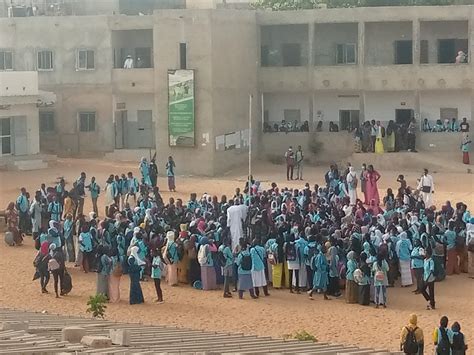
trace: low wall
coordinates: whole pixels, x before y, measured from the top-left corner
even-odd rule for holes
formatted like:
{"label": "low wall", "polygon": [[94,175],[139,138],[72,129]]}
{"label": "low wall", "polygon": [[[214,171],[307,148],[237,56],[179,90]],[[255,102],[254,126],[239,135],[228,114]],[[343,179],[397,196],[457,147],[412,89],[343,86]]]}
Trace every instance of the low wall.
{"label": "low wall", "polygon": [[[300,132],[293,132],[289,133],[275,132],[261,135],[260,153],[259,158],[265,160],[269,160],[269,156],[283,155],[291,144],[295,150],[299,144],[301,145],[306,157],[311,161],[315,163],[325,163],[336,162],[344,160],[352,155],[354,147],[353,139],[353,135],[346,132],[318,132],[314,133]],[[445,153],[456,154],[460,152],[461,133],[425,133],[419,132],[417,135],[416,146],[417,150],[421,152]],[[310,149],[310,143],[313,139],[323,144],[317,154],[313,154]]]}

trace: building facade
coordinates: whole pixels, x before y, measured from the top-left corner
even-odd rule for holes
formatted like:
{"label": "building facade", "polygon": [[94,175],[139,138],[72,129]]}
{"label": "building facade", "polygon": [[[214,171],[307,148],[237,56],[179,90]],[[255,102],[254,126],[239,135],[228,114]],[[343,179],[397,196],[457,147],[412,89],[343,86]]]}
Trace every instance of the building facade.
{"label": "building facade", "polygon": [[[342,131],[370,119],[404,122],[412,118],[434,120],[448,118],[471,119],[474,108],[474,71],[472,58],[474,38],[474,6],[329,9],[278,12],[222,9],[214,10],[178,9],[155,10],[152,15],[39,16],[20,18],[0,18],[0,71],[37,71],[40,89],[54,92],[57,97],[55,106],[39,107],[38,122],[50,122],[39,126],[41,151],[75,155],[82,152],[110,152],[116,150],[155,150],[163,162],[169,154],[174,156],[180,172],[208,175],[218,174],[246,162],[249,142],[249,110],[252,116],[252,142],[257,152],[264,149],[263,126],[288,121],[308,122],[312,130],[320,120],[325,132],[330,122],[337,123]],[[192,68],[195,74],[195,147],[170,147],[168,136],[168,69]],[[465,54],[465,60],[455,62],[460,50]],[[131,68],[124,68],[127,58],[131,58]]]}

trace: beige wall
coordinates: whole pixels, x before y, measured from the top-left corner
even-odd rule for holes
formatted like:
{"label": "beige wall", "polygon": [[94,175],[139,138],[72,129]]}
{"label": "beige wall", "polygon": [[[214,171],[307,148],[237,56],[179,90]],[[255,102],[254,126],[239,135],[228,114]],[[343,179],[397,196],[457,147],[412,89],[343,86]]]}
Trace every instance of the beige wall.
{"label": "beige wall", "polygon": [[358,23],[338,23],[334,24],[315,24],[314,45],[314,65],[336,65],[336,44],[345,44],[354,43],[357,48],[358,40]]}

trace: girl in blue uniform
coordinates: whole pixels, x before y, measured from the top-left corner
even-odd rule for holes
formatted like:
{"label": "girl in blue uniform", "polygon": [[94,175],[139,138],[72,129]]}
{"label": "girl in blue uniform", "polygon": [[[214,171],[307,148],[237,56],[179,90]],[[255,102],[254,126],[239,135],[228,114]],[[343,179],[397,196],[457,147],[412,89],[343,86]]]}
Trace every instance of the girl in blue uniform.
{"label": "girl in blue uniform", "polygon": [[313,287],[308,293],[310,299],[312,300],[314,291],[319,290],[323,292],[325,300],[329,300],[327,293],[327,289],[329,282],[329,277],[328,279],[329,271],[329,265],[326,258],[326,250],[324,246],[321,246],[320,252],[317,255],[313,260],[312,268],[314,272],[313,283]]}
{"label": "girl in blue uniform", "polygon": [[244,238],[240,238],[239,243],[241,249],[239,253],[237,258],[236,263],[238,267],[238,289],[239,299],[243,299],[244,291],[249,291],[251,298],[255,299],[258,298],[255,294],[254,291],[251,272],[252,272],[252,258],[250,252],[249,252],[247,243]]}
{"label": "girl in blue uniform", "polygon": [[164,264],[161,255],[160,249],[158,248],[154,250],[154,254],[152,262],[151,276],[154,281],[155,288],[157,295],[157,299],[155,302],[159,303],[163,303],[164,302],[163,297],[163,295],[161,287],[161,279],[164,268]]}

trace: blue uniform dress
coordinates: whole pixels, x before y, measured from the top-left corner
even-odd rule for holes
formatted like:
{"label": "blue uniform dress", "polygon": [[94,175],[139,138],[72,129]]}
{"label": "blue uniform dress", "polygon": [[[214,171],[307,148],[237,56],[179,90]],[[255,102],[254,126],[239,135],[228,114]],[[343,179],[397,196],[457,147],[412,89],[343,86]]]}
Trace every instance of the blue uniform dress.
{"label": "blue uniform dress", "polygon": [[141,173],[143,180],[146,185],[151,186],[151,180],[149,174],[149,166],[147,162],[146,161],[142,161],[139,166],[139,169]]}
{"label": "blue uniform dress", "polygon": [[128,259],[128,271],[130,279],[130,291],[129,302],[131,305],[144,303],[144,299],[140,283],[140,276],[141,268],[138,264],[136,260],[132,255]]}
{"label": "blue uniform dress", "polygon": [[244,250],[239,253],[237,258],[236,263],[238,266],[238,290],[240,291],[244,291],[253,289],[253,285],[251,273],[251,270],[244,270],[242,267],[242,260],[244,256],[248,257],[249,255],[251,258],[251,254],[248,250]]}
{"label": "blue uniform dress", "polygon": [[252,273],[251,271],[253,287],[262,287],[267,285],[265,274],[265,266],[266,260],[265,256],[266,254],[265,249],[261,246],[258,245],[250,249],[252,260]]}
{"label": "blue uniform dress", "polygon": [[323,253],[318,253],[314,260],[313,267],[314,271],[313,284],[313,290],[319,290],[326,291],[329,283],[328,272],[329,274],[329,266],[326,257]]}
{"label": "blue uniform dress", "polygon": [[58,223],[61,219],[62,211],[62,207],[60,203],[58,202],[54,202],[54,201],[50,203],[48,207],[48,211],[51,215],[51,220],[58,221]]}
{"label": "blue uniform dress", "polygon": [[375,305],[386,305],[387,301],[387,295],[386,291],[388,283],[388,279],[387,274],[389,267],[388,263],[384,260],[383,260],[380,267],[377,261],[373,264],[374,281],[375,293]]}

